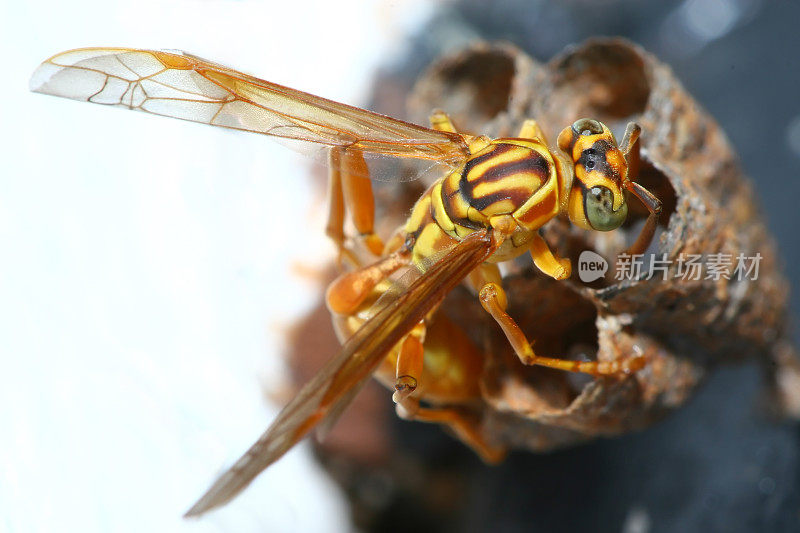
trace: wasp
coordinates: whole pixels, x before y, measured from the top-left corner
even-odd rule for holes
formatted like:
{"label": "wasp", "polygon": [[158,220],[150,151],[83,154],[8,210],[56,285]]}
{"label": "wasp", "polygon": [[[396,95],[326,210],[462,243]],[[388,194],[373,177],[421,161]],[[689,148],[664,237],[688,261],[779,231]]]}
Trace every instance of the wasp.
{"label": "wasp", "polygon": [[[554,150],[535,120],[525,121],[516,137],[496,139],[458,132],[444,111],[435,111],[427,128],[268,82],[186,53],[120,48],[86,48],[61,53],[43,62],[31,78],[32,91],[320,145],[328,153],[330,209],[326,231],[343,257],[356,267],[332,282],[325,297],[343,348],[288,404],[259,439],[207,492],[185,515],[196,516],[231,500],[261,472],[317,426],[334,420],[372,373],[394,390],[393,399],[400,417],[445,424],[489,462],[500,460],[504,452],[488,443],[476,429],[474,422],[459,407],[479,397],[477,378],[485,355],[475,348],[462,328],[435,312],[446,295],[462,282],[474,290],[483,308],[501,328],[521,363],[601,376],[624,376],[642,369],[646,361],[633,355],[613,361],[578,361],[538,356],[523,331],[506,311],[507,301],[498,264],[528,253],[539,270],[559,281],[571,276],[571,263],[553,252],[538,230],[559,214],[586,231],[612,231],[627,220],[627,194],[641,201],[650,214],[628,253],[642,253],[652,240],[661,210],[660,200],[633,180],[638,166],[640,126],[630,122],[619,145],[606,124],[585,117],[562,129]],[[442,176],[421,195],[405,223],[385,241],[374,231],[374,201],[366,155],[419,159],[442,167]],[[345,223],[348,216],[358,234],[347,237]],[[356,244],[373,257],[365,261],[355,251]]]}

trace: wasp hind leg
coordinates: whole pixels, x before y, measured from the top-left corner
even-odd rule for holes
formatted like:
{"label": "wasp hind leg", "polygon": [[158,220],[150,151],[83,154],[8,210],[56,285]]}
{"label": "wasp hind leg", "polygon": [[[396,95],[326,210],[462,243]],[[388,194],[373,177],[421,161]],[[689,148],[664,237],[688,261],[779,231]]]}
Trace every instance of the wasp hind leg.
{"label": "wasp hind leg", "polygon": [[359,238],[373,255],[379,256],[383,251],[384,246],[382,240],[374,232],[374,197],[367,164],[361,151],[357,150],[349,150],[343,147],[332,147],[329,153],[329,212],[326,233],[336,246],[341,258],[345,258],[355,266],[360,266],[361,262],[351,248],[346,246],[344,227],[346,211],[350,211],[351,219],[359,234]]}
{"label": "wasp hind leg", "polygon": [[492,464],[499,462],[506,456],[506,450],[489,443],[481,433],[478,419],[475,414],[470,414],[466,409],[454,407],[421,407],[419,398],[411,394],[418,388],[423,370],[424,347],[426,328],[423,320],[401,341],[397,356],[395,390],[392,398],[396,405],[396,413],[401,419],[441,424],[451,429],[461,441],[468,445],[486,462]]}
{"label": "wasp hind leg", "polygon": [[482,434],[479,421],[474,414],[470,414],[467,410],[455,407],[422,407],[418,398],[414,397],[409,397],[396,405],[396,411],[399,417],[406,420],[440,424],[449,428],[464,443],[474,450],[481,458],[485,462],[489,464],[496,464],[503,460],[508,452],[505,448],[490,443]]}
{"label": "wasp hind leg", "polygon": [[423,320],[403,339],[399,349],[396,364],[396,370],[395,391],[392,398],[395,403],[400,404],[412,393],[416,390],[423,370],[424,350],[423,344],[426,328]]}

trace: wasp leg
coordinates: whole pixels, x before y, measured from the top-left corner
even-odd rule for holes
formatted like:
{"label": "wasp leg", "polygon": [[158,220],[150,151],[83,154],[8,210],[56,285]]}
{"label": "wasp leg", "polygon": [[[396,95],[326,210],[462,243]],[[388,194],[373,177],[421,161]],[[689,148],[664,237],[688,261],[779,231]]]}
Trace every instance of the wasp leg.
{"label": "wasp leg", "polygon": [[340,149],[334,148],[329,151],[329,169],[328,192],[329,205],[328,214],[328,219],[326,227],[326,234],[334,243],[337,248],[340,263],[342,257],[347,258],[352,264],[357,265],[358,261],[349,249],[345,247],[344,222],[345,214],[345,210],[341,180],[340,161]]}
{"label": "wasp leg", "polygon": [[424,352],[423,344],[426,329],[424,322],[420,322],[404,339],[398,352],[396,364],[396,370],[395,391],[392,398],[395,403],[400,403],[416,390],[423,370]]}
{"label": "wasp leg", "polygon": [[460,440],[470,446],[486,463],[497,463],[505,457],[506,450],[492,445],[486,441],[479,430],[478,421],[465,410],[454,407],[434,408],[421,408],[419,399],[411,394],[416,390],[423,371],[424,344],[426,329],[424,322],[420,322],[406,337],[402,342],[397,357],[395,391],[392,398],[395,402],[397,415],[402,419],[442,424],[450,428]]}
{"label": "wasp leg", "polygon": [[469,415],[466,411],[453,407],[429,408],[420,406],[419,399],[414,397],[410,397],[405,399],[396,406],[396,412],[401,419],[441,424],[451,429],[459,439],[473,449],[485,463],[496,464],[503,460],[507,454],[507,449],[490,444],[481,433],[479,424],[475,417]]}
{"label": "wasp leg", "polygon": [[374,232],[374,197],[367,164],[361,151],[357,150],[348,150],[342,147],[332,147],[329,153],[329,215],[325,233],[335,242],[340,254],[356,265],[360,264],[351,250],[345,246],[344,224],[345,212],[349,210],[354,225],[365,245],[376,256],[383,252],[383,242]]}
{"label": "wasp leg", "polygon": [[533,119],[526,119],[523,124],[517,137],[528,139],[539,140],[547,146],[547,140],[537,121]]}
{"label": "wasp leg", "polygon": [[632,192],[647,208],[649,212],[647,220],[635,242],[623,253],[630,255],[636,255],[643,254],[649,247],[654,235],[662,208],[661,201],[646,189],[637,183],[630,181],[626,188]]}
{"label": "wasp leg", "polygon": [[653,239],[662,207],[661,202],[653,194],[630,178],[632,176],[638,176],[640,161],[640,145],[638,141],[641,131],[639,124],[631,122],[627,126],[620,148],[625,158],[628,168],[628,178],[623,186],[639,199],[649,211],[648,217],[637,239],[624,253],[631,255],[637,255],[645,252]]}
{"label": "wasp leg", "polygon": [[[431,114],[430,119],[431,128],[438,131],[453,133],[458,133],[452,121],[446,113],[440,110],[436,110]],[[486,136],[474,136],[466,134],[461,135],[467,139],[470,152],[475,153],[487,146],[492,140]]]}
{"label": "wasp leg", "polygon": [[503,304],[507,299],[505,292],[499,284],[490,282],[483,286],[479,292],[480,301],[485,310],[493,317],[500,326],[518,357],[525,365],[537,365],[574,372],[580,372],[598,376],[604,375],[627,374],[640,370],[644,365],[644,358],[633,356],[613,361],[600,361],[582,362],[556,358],[538,356],[534,351],[526,336],[511,316],[507,313]]}
{"label": "wasp leg", "polygon": [[443,110],[435,110],[430,117],[431,128],[435,130],[440,131],[455,133],[456,131],[455,127],[448,115]]}
{"label": "wasp leg", "polygon": [[641,133],[641,127],[636,123],[630,121],[627,125],[624,135],[619,147],[626,161],[628,172],[628,177],[634,176],[638,176],[640,164],[640,145],[638,141]]}
{"label": "wasp leg", "polygon": [[380,259],[372,264],[341,275],[329,285],[326,294],[326,300],[329,310],[334,313],[342,315],[350,315],[355,313],[363,302],[378,284],[400,268],[409,263],[409,256],[407,251],[397,251]]}
{"label": "wasp leg", "polygon": [[[498,285],[502,285],[502,277],[497,263],[484,263],[470,273],[467,279],[468,285],[472,287],[477,294],[481,288],[489,283],[494,283]],[[505,293],[497,296],[501,298],[499,304],[504,310],[507,306],[507,303],[504,299]]]}
{"label": "wasp leg", "polygon": [[537,233],[530,242],[530,252],[533,260],[538,269],[557,280],[562,280],[570,277],[571,273],[571,261],[567,258],[559,258],[551,251],[546,241]]}

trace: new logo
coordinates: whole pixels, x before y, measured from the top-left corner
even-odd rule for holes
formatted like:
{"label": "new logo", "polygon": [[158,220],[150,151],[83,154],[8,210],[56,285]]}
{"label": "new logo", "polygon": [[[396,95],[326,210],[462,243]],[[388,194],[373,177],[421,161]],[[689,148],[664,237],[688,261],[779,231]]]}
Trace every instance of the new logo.
{"label": "new logo", "polygon": [[589,250],[585,250],[580,255],[578,261],[578,273],[581,281],[588,283],[596,280],[604,276],[609,267],[608,263],[601,255]]}

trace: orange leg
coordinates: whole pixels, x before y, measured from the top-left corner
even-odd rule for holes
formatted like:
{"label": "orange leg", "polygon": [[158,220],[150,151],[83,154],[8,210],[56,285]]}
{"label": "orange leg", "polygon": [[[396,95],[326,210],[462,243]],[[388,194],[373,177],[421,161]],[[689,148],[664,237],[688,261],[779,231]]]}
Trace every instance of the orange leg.
{"label": "orange leg", "polygon": [[507,453],[506,449],[490,444],[481,433],[478,421],[463,410],[453,407],[426,408],[420,406],[419,398],[407,397],[397,405],[396,410],[399,417],[408,420],[441,424],[450,428],[460,440],[472,448],[486,463],[495,464],[503,460]]}
{"label": "orange leg", "polygon": [[455,407],[427,408],[420,406],[420,400],[411,394],[417,389],[423,370],[425,324],[421,321],[401,343],[396,364],[396,379],[393,400],[397,404],[396,411],[400,418],[445,425],[451,429],[461,441],[469,446],[486,462],[492,464],[499,462],[506,456],[506,450],[492,445],[486,441],[479,429],[478,422],[473,415],[469,416],[466,410]]}
{"label": "orange leg", "polygon": [[455,127],[448,115],[443,111],[437,110],[432,113],[429,120],[430,120],[431,128],[438,131],[442,131],[446,132],[455,133],[456,131]]}
{"label": "orange leg", "polygon": [[[563,359],[538,356],[518,325],[506,311],[507,305],[507,296],[495,274],[483,264],[468,280],[473,283],[479,282],[484,284],[477,286],[480,301],[483,307],[499,324],[518,357],[524,364],[544,366],[574,372],[580,372],[596,375],[630,374],[644,367],[644,359],[640,357],[630,357],[614,361],[606,361],[580,362]],[[571,274],[570,260],[557,258],[550,250],[548,245],[541,236],[535,235],[530,244],[530,250],[534,261],[538,268],[555,279],[564,279]],[[492,226],[500,240],[512,234],[514,223],[508,216],[496,216],[490,220]]]}
{"label": "orange leg", "polygon": [[484,308],[499,324],[518,357],[525,365],[539,365],[574,372],[581,372],[597,376],[604,375],[627,374],[640,370],[644,365],[644,358],[633,356],[613,361],[600,361],[582,362],[556,358],[537,356],[524,333],[505,309],[503,302],[508,300],[501,286],[495,283],[488,283],[479,290],[480,302]]}
{"label": "orange leg", "polygon": [[528,139],[539,140],[547,146],[547,141],[545,135],[536,121],[532,119],[527,119],[523,124],[517,137]]}
{"label": "orange leg", "polygon": [[393,395],[393,402],[400,403],[416,390],[423,370],[424,352],[423,346],[425,333],[425,326],[424,322],[420,322],[403,340],[398,353],[396,364],[396,370],[395,391]]}
{"label": "orange leg", "polygon": [[329,285],[326,294],[326,301],[330,311],[340,315],[350,315],[356,312],[362,303],[378,284],[400,268],[409,264],[409,252],[401,250],[388,255],[369,265],[341,275]]}
{"label": "orange leg", "polygon": [[328,218],[326,229],[326,235],[334,242],[340,257],[346,257],[352,264],[358,264],[357,260],[350,250],[344,246],[345,237],[344,232],[345,208],[341,181],[340,160],[340,155],[341,149],[334,148],[329,151],[329,163],[328,197],[329,201]]}
{"label": "orange leg", "polygon": [[340,147],[333,147],[329,153],[329,214],[326,233],[334,242],[341,254],[354,264],[360,264],[354,254],[344,244],[345,238],[344,229],[345,213],[349,211],[354,225],[365,245],[375,255],[380,255],[383,251],[383,242],[374,232],[374,199],[368,168],[362,152],[358,150],[350,150]]}
{"label": "orange leg", "polygon": [[559,258],[551,251],[547,243],[539,234],[535,234],[530,243],[530,252],[533,260],[538,269],[549,276],[557,280],[562,280],[570,277],[571,273],[571,261],[567,258]]}

